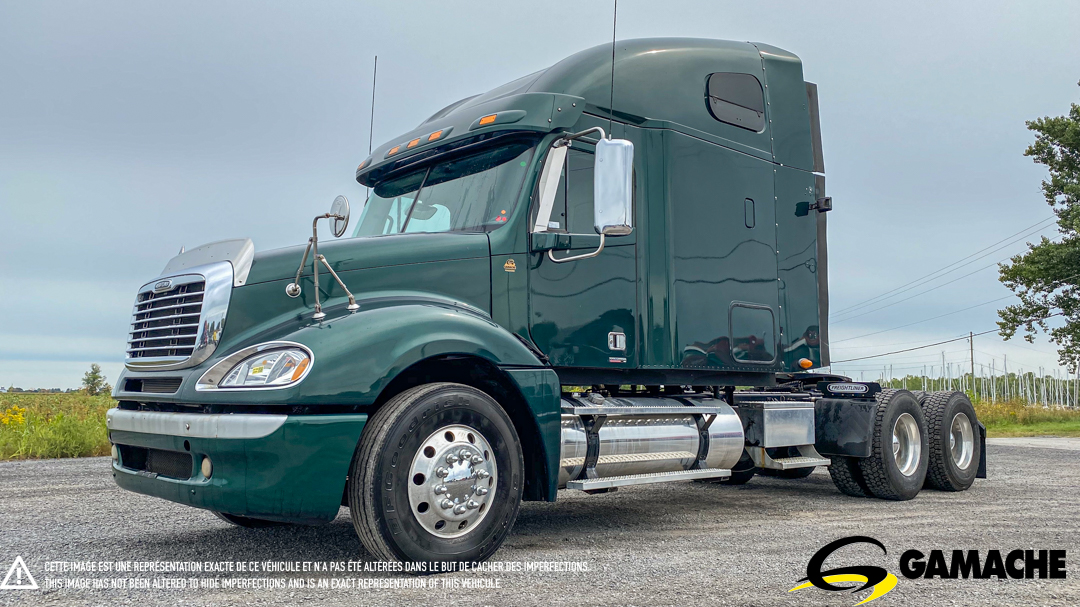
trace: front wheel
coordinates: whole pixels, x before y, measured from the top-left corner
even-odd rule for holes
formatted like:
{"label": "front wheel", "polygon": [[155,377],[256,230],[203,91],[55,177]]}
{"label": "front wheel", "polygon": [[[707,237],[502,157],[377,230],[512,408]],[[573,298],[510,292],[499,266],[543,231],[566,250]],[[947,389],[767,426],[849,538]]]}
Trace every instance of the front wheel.
{"label": "front wheel", "polygon": [[517,517],[523,488],[524,466],[518,436],[506,412],[489,395],[468,386],[450,383],[435,383],[412,388],[392,398],[367,421],[349,473],[350,510],[356,531],[367,550],[381,560],[428,563],[427,572],[439,571],[439,563],[481,562],[490,557],[504,541]]}

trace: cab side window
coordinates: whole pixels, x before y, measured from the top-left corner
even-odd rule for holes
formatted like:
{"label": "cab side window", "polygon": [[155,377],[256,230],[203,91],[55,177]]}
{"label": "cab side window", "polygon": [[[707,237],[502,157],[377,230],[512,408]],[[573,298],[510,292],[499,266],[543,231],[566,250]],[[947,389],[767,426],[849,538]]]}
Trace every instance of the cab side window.
{"label": "cab side window", "polygon": [[554,232],[581,234],[594,234],[593,188],[594,158],[593,153],[575,148],[568,150],[566,165],[561,176],[550,219],[550,230]]}

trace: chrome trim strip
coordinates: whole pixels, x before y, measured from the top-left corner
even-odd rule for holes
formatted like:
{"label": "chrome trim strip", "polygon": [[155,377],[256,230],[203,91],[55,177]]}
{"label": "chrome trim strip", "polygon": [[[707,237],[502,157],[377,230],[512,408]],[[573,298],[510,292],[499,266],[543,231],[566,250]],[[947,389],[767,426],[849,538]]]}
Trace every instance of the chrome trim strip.
{"label": "chrome trim strip", "polygon": [[[310,372],[315,363],[314,353],[306,346],[297,342],[285,341],[274,341],[255,345],[237,351],[217,362],[200,377],[195,386],[197,391],[221,390],[236,391],[275,390],[293,387],[303,381]],[[308,354],[310,361],[300,377],[295,381],[284,385],[272,386],[252,386],[220,387],[219,384],[233,368],[247,358],[262,352],[270,350],[288,349],[289,348],[301,349]]]}
{"label": "chrome trim strip", "polygon": [[106,419],[107,427],[110,431],[124,431],[151,434],[199,438],[238,439],[252,439],[266,437],[280,428],[287,419],[288,415],[258,414],[204,414],[131,411],[115,408],[108,410]]}

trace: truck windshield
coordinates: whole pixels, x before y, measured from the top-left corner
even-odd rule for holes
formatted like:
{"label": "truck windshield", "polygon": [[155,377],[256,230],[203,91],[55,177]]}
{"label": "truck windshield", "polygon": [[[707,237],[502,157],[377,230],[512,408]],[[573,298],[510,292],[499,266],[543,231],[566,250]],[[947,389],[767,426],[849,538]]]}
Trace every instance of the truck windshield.
{"label": "truck windshield", "polygon": [[425,169],[376,185],[365,205],[353,236],[360,237],[402,233],[464,231],[488,231],[503,225],[512,214],[536,141],[524,140],[433,165]]}

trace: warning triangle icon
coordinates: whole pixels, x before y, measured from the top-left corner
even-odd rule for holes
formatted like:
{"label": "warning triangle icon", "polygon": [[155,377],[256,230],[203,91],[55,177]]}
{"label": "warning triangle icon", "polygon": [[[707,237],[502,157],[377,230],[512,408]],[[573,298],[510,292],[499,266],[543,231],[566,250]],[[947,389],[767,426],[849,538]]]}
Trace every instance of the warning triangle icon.
{"label": "warning triangle icon", "polygon": [[11,590],[15,589],[28,590],[35,590],[39,588],[37,584],[23,560],[21,556],[17,556],[9,569],[0,586],[0,590]]}

